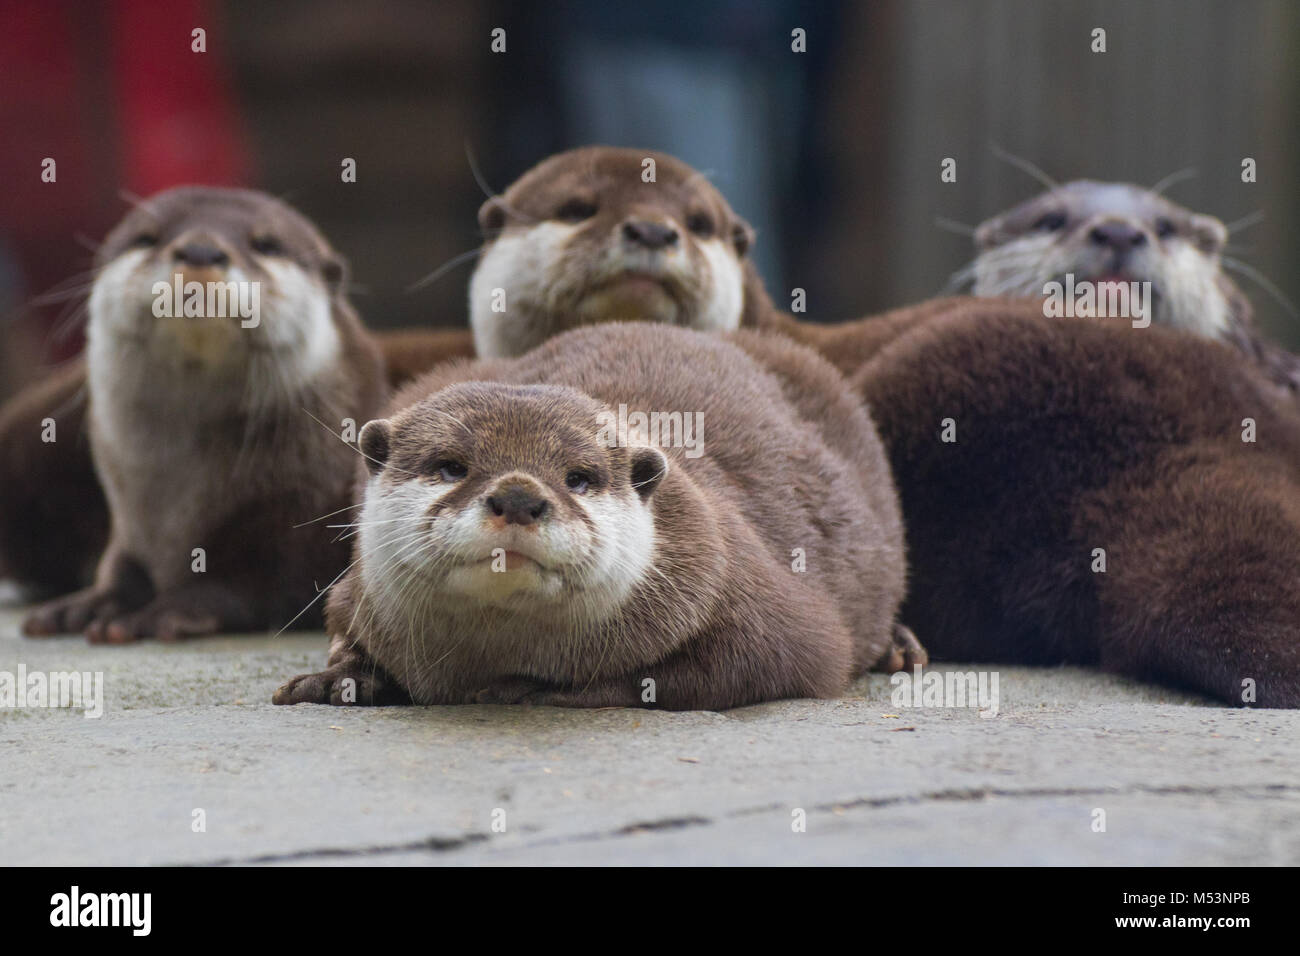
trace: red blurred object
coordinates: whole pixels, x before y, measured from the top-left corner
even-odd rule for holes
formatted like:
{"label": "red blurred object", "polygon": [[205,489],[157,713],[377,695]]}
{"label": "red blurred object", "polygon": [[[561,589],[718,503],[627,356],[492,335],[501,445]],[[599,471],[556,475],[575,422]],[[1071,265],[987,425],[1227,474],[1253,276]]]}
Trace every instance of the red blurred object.
{"label": "red blurred object", "polygon": [[[143,196],[177,184],[242,185],[248,181],[250,163],[224,63],[223,39],[216,27],[213,11],[217,5],[203,0],[130,0],[109,5],[112,69],[115,81],[124,187]],[[205,29],[207,52],[193,52],[193,30]]]}
{"label": "red blurred object", "polygon": [[[77,22],[75,2],[26,3],[21,0],[0,0],[0,129],[5,130],[0,152],[0,175],[7,187],[0,191],[0,232],[21,247],[26,239],[68,236],[79,215],[91,206],[96,177],[91,168],[90,104],[83,94],[86,77],[77,53],[83,29]],[[58,182],[41,182],[42,160],[47,157],[57,160]]]}
{"label": "red blurred object", "polygon": [[[241,185],[249,183],[252,161],[226,66],[228,56],[219,22],[220,3],[203,0],[122,0],[101,5],[69,0],[0,0],[0,130],[5,131],[0,153],[0,235],[8,252],[15,256],[27,294],[41,293],[85,267],[89,255],[77,237],[99,238],[124,212],[121,189],[142,196],[182,183]],[[41,181],[42,161],[49,156],[58,163],[55,183]],[[60,344],[46,359],[65,357],[81,348],[79,341]],[[205,29],[206,52],[193,52],[193,29]],[[43,325],[52,322],[58,310],[52,307],[40,314]]]}

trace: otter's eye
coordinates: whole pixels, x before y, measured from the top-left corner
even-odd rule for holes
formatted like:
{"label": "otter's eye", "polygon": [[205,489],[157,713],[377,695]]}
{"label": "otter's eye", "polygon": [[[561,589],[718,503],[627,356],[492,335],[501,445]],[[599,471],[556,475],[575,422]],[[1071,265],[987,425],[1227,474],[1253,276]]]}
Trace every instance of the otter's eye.
{"label": "otter's eye", "polygon": [[569,222],[578,222],[590,218],[596,214],[597,208],[593,202],[584,199],[574,198],[565,202],[555,214],[555,218]]}
{"label": "otter's eye", "polygon": [[1166,218],[1161,218],[1156,221],[1156,233],[1158,237],[1162,239],[1167,238],[1176,232],[1176,228],[1172,221]]}
{"label": "otter's eye", "polygon": [[267,256],[278,256],[284,254],[284,249],[282,245],[275,237],[269,236],[257,236],[250,239],[250,246],[254,252],[260,255]]}
{"label": "otter's eye", "polygon": [[687,228],[694,234],[703,238],[706,238],[712,235],[714,231],[714,225],[711,217],[704,213],[694,213],[689,216],[687,220]]}
{"label": "otter's eye", "polygon": [[579,470],[575,470],[568,473],[565,480],[566,486],[572,491],[577,494],[585,494],[593,480],[589,473]]}
{"label": "otter's eye", "polygon": [[149,233],[140,233],[133,238],[130,243],[130,248],[151,248],[157,245],[158,238],[155,234]]}
{"label": "otter's eye", "polygon": [[1067,218],[1064,213],[1054,211],[1044,215],[1037,220],[1034,225],[1034,229],[1050,232],[1058,231],[1063,228],[1067,222]]}
{"label": "otter's eye", "polygon": [[449,482],[454,482],[463,478],[467,475],[468,468],[461,463],[453,460],[445,460],[438,463],[438,472],[442,480]]}

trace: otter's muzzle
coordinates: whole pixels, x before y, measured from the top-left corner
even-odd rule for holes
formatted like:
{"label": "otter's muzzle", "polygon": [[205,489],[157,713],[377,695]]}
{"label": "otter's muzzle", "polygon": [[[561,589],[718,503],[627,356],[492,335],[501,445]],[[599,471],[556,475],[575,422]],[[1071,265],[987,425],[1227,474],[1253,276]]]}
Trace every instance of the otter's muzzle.
{"label": "otter's muzzle", "polygon": [[484,506],[492,518],[502,519],[504,525],[516,524],[522,526],[529,526],[544,519],[550,510],[550,503],[535,485],[516,482],[502,482],[484,500]]}

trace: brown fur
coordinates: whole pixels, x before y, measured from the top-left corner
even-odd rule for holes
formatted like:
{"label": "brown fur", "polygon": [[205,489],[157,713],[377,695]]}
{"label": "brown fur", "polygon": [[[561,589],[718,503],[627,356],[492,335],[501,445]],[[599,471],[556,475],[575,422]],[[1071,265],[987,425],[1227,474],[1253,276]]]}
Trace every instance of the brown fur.
{"label": "brown fur", "polygon": [[[262,282],[269,300],[257,330],[213,325],[242,347],[271,349],[270,329],[292,326],[294,302],[279,307],[271,260],[292,264],[330,305],[329,320],[342,341],[337,360],[305,382],[281,392],[267,390],[263,379],[251,379],[258,406],[243,404],[252,353],[225,366],[162,346],[156,319],[130,326],[146,345],[120,347],[112,336],[102,376],[115,397],[105,408],[90,400],[89,427],[95,467],[112,503],[112,532],[92,587],[34,610],[23,625],[29,635],[84,629],[93,640],[116,641],[285,626],[343,566],[345,548],[328,544],[333,533],[320,523],[294,528],[348,504],[350,451],[328,427],[341,428],[345,417],[364,421],[383,400],[382,358],[345,299],[343,263],[308,221],[278,201],[259,193],[191,187],[168,191],[142,203],[112,231],[98,253],[101,268],[132,251],[145,256],[138,269],[171,268],[218,282],[235,269]],[[105,335],[109,313],[138,317],[142,281],[133,276],[124,287],[133,297],[92,308],[92,333]],[[230,263],[197,270],[179,258],[182,249],[215,248],[227,255]],[[292,365],[300,345],[257,354],[256,362]],[[206,551],[206,572],[191,571],[192,548]],[[271,237],[279,249],[262,254],[251,246]],[[298,623],[311,623],[310,611]]]}
{"label": "brown fur", "polygon": [[[937,659],[1042,664],[1077,663],[1199,691],[1229,703],[1300,707],[1300,416],[1271,373],[1222,344],[1166,328],[1135,329],[1104,320],[1044,319],[1040,303],[1019,299],[957,298],[932,301],[841,325],[806,325],[774,311],[764,325],[820,350],[847,373],[876,419],[899,488],[907,531],[910,577],[902,617],[924,637],[927,651]],[[940,442],[943,418],[955,419],[957,443]],[[1094,547],[1106,550],[1107,572],[1092,572]],[[1257,442],[1242,442],[1244,418],[1257,422]],[[1246,679],[1254,681],[1254,698],[1243,697]]]}
{"label": "brown fur", "polygon": [[[895,610],[903,591],[902,531],[888,468],[869,418],[831,367],[813,353],[749,332],[733,334],[730,341],[658,325],[626,324],[606,329],[570,331],[520,359],[443,366],[396,397],[382,442],[362,441],[380,485],[433,480],[430,461],[451,456],[470,470],[430,511],[433,520],[481,507],[498,476],[521,472],[547,482],[554,520],[576,520],[559,480],[574,459],[601,454],[610,479],[601,494],[615,495],[636,472],[625,447],[593,451],[588,442],[601,407],[696,412],[704,416],[703,455],[692,459],[676,448],[664,448],[671,463],[651,492],[642,485],[655,518],[653,565],[604,628],[555,624],[540,604],[506,616],[468,610],[449,626],[428,583],[419,592],[434,608],[413,619],[414,636],[362,588],[361,563],[331,595],[326,614],[333,649],[327,671],[290,680],[276,695],[276,702],[341,702],[345,679],[358,680],[361,703],[400,699],[404,690],[421,703],[525,702],[572,706],[640,705],[644,678],[657,682],[657,705],[671,709],[724,708],[778,697],[839,695],[854,675],[890,656]],[[427,646],[425,633],[436,625],[458,635],[451,650]],[[792,571],[792,549],[806,549],[807,572]],[[406,672],[395,689],[381,675]],[[437,654],[434,666],[408,667]]]}
{"label": "brown fur", "polygon": [[760,323],[763,330],[790,338],[817,351],[846,375],[852,376],[885,345],[914,328],[958,310],[967,315],[1002,313],[1006,308],[1021,309],[1024,304],[1022,300],[991,299],[974,299],[967,297],[949,297],[926,301],[861,319],[838,323],[815,323],[799,321],[789,314],[772,309],[763,313]]}
{"label": "brown fur", "polygon": [[398,389],[442,362],[457,359],[474,357],[473,336],[467,329],[404,329],[372,333],[383,354],[390,389]]}
{"label": "brown fur", "polygon": [[[44,593],[62,593],[88,583],[108,533],[107,506],[94,471],[84,427],[85,375],[83,360],[77,358],[21,392],[0,408],[0,578],[10,578]],[[42,441],[45,419],[55,419],[55,442]]]}
{"label": "brown fur", "polygon": [[[108,506],[96,475],[85,430],[85,358],[79,357],[0,405],[0,578],[9,577],[39,592],[63,593],[90,584],[96,564],[108,541]],[[373,338],[383,355],[390,390],[398,388],[442,361],[473,356],[473,341],[468,329],[406,330],[373,333]],[[42,420],[54,416],[59,426],[57,443],[42,442]]]}
{"label": "brown fur", "polygon": [[[928,650],[939,658],[1048,664],[1073,662],[1204,692],[1227,702],[1243,704],[1243,680],[1255,681],[1258,706],[1300,707],[1300,419],[1293,406],[1245,361],[1223,345],[1159,328],[1121,330],[1092,320],[1044,320],[1036,303],[959,301],[883,345],[853,381],[878,422],[902,497],[912,572],[904,617],[925,636]],[[943,418],[955,419],[957,442],[940,441]],[[1257,442],[1241,441],[1246,417],[1257,422]],[[1093,573],[1093,548],[1105,549],[1106,572]]]}

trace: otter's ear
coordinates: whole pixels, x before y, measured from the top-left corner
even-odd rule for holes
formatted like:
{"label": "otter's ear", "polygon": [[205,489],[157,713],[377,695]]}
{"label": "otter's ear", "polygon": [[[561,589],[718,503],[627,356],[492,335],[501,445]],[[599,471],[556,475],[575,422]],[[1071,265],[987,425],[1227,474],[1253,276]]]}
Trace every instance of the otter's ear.
{"label": "otter's ear", "polygon": [[363,427],[358,439],[358,444],[370,474],[375,475],[382,471],[389,457],[390,450],[391,422],[385,419],[377,419],[369,422]]}
{"label": "otter's ear", "polygon": [[486,238],[494,238],[496,233],[505,227],[507,217],[507,212],[504,204],[498,197],[492,197],[485,201],[481,206],[478,213],[478,219],[481,230]]}
{"label": "otter's ear", "polygon": [[344,289],[348,276],[348,268],[345,260],[336,254],[329,254],[323,260],[321,266],[321,275],[332,295],[341,293]]}
{"label": "otter's ear", "polygon": [[1196,214],[1192,216],[1189,222],[1190,232],[1196,245],[1204,252],[1213,254],[1219,252],[1227,242],[1228,235],[1226,227],[1220,220],[1212,216]]}
{"label": "otter's ear", "polygon": [[669,465],[666,456],[657,448],[650,446],[638,446],[630,449],[631,481],[633,487],[642,500],[647,500],[667,473]]}
{"label": "otter's ear", "polygon": [[732,242],[738,256],[744,257],[753,244],[755,237],[754,230],[745,220],[737,218],[732,227]]}

